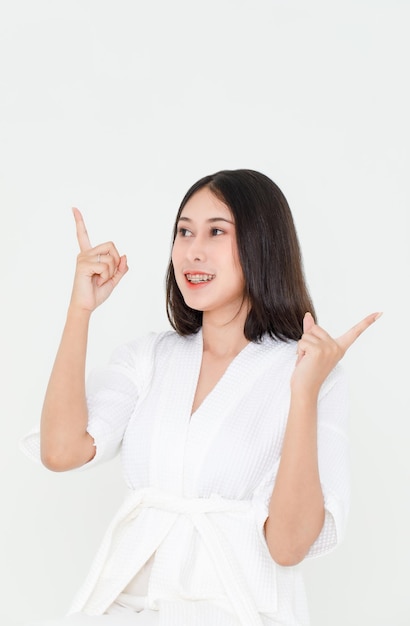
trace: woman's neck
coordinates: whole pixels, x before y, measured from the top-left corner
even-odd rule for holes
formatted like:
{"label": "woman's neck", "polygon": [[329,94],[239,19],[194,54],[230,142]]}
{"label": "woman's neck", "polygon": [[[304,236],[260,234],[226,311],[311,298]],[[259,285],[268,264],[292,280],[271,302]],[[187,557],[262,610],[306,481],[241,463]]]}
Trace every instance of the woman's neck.
{"label": "woman's neck", "polygon": [[217,318],[210,312],[204,312],[203,317],[202,329],[203,341],[203,351],[218,357],[230,357],[234,358],[250,341],[244,336],[244,326],[247,314],[244,306],[234,318],[227,322]]}

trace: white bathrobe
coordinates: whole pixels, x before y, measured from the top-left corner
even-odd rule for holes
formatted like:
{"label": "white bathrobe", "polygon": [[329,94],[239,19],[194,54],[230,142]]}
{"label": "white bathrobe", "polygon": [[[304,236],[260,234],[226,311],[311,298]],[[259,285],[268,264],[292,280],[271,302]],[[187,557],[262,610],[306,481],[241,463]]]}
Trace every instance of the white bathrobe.
{"label": "white bathrobe", "polygon": [[[153,334],[117,349],[109,365],[92,376],[88,384],[89,432],[95,440],[96,456],[85,468],[110,458],[121,448],[125,479],[130,491],[122,507],[110,525],[87,578],[72,605],[71,612],[100,615],[106,612],[146,563],[150,562],[149,579],[140,602],[145,609],[158,610],[159,626],[306,626],[309,622],[301,572],[298,567],[280,567],[271,558],[265,541],[263,528],[279,462],[290,399],[289,381],[296,361],[296,342],[285,343],[266,338],[260,343],[249,343],[232,362],[216,386],[191,416],[191,410],[202,358],[202,332],[184,339],[173,332]],[[326,510],[325,525],[308,555],[315,556],[332,550],[343,536],[349,501],[346,381],[338,365],[322,386],[319,403],[318,432],[319,466]],[[25,440],[26,449],[36,449],[39,439],[34,435]]]}

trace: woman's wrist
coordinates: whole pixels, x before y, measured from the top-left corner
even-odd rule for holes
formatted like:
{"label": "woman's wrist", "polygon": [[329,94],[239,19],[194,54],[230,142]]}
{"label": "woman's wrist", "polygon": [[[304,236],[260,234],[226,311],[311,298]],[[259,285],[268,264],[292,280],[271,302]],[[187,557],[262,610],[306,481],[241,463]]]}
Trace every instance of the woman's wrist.
{"label": "woman's wrist", "polygon": [[317,410],[318,398],[320,387],[318,389],[310,387],[305,389],[300,388],[296,389],[291,389],[291,393],[290,404],[292,410],[298,413],[304,413],[316,415]]}
{"label": "woman's wrist", "polygon": [[67,313],[67,322],[72,321],[79,323],[83,322],[84,323],[88,323],[91,317],[92,311],[78,306],[73,303],[70,303]]}

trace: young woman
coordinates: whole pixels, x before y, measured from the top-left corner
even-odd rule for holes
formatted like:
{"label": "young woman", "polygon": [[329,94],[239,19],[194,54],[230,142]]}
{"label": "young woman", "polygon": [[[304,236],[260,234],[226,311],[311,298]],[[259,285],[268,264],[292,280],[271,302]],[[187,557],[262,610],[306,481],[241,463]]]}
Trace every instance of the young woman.
{"label": "young woman", "polygon": [[85,386],[84,378],[88,327],[92,312],[109,296],[128,270],[127,261],[111,242],[92,247],[80,211],[73,209],[80,251],[66,324],[45,398],[41,426],[41,458],[46,467],[59,472],[109,459],[121,448],[125,477],[130,493],[109,528],[89,574],[66,619],[46,624],[196,626],[301,626],[309,623],[301,574],[296,565],[305,558],[333,550],[343,535],[348,508],[348,478],[346,424],[346,384],[338,362],[352,343],[380,314],[372,314],[335,341],[316,323],[314,310],[304,280],[299,246],[290,210],[281,191],[266,175],[250,170],[222,171],[199,180],[185,195],[176,218],[172,254],[167,275],[167,310],[173,331],[150,335],[117,349],[109,365]]}

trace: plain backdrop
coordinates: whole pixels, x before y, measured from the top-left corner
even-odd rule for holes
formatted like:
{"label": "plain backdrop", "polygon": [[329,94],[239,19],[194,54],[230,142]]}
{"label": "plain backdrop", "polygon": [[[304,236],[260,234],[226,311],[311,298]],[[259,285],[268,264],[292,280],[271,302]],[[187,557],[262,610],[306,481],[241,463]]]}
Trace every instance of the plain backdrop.
{"label": "plain backdrop", "polygon": [[186,190],[197,178],[220,169],[251,168],[265,172],[282,188],[291,206],[302,246],[306,273],[322,326],[336,336],[370,312],[384,310],[384,316],[360,338],[345,358],[351,392],[352,507],[346,541],[332,555],[304,564],[313,626],[401,626],[410,625],[409,562],[409,329],[409,68],[409,3],[405,0],[286,1],[282,0],[71,0],[1,1],[0,8],[1,402],[0,624],[16,626],[28,620],[62,616],[84,577],[107,524],[125,494],[118,459],[85,473],[54,474],[29,461],[19,450],[18,441],[39,419],[42,400],[65,317],[77,250],[71,205],[82,209],[93,244],[112,239],[129,260],[130,272],[104,307],[95,312],[89,344],[88,369],[106,361],[114,347],[144,333],[168,329],[164,305],[164,279],[175,212]]}

